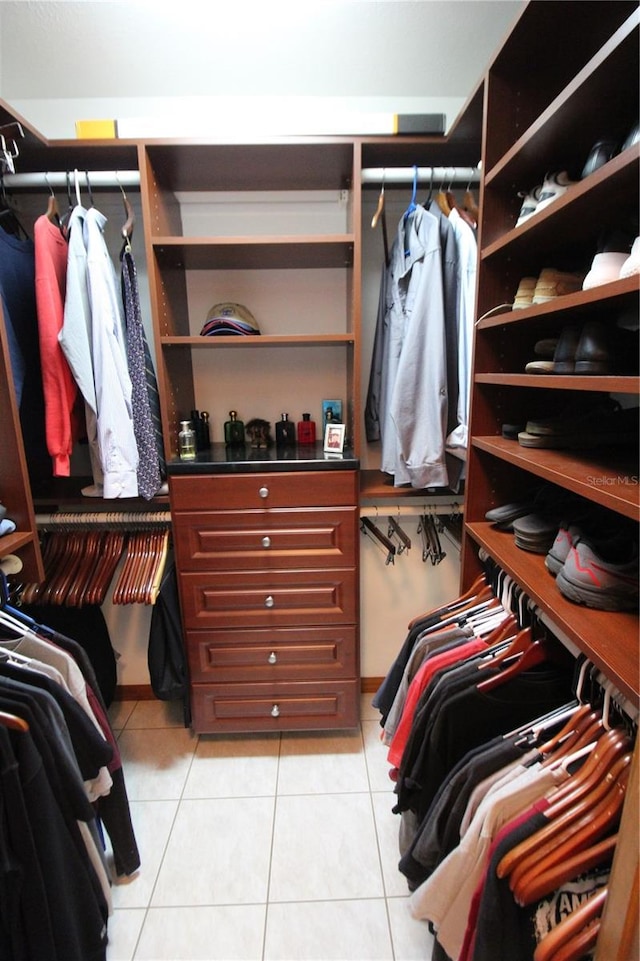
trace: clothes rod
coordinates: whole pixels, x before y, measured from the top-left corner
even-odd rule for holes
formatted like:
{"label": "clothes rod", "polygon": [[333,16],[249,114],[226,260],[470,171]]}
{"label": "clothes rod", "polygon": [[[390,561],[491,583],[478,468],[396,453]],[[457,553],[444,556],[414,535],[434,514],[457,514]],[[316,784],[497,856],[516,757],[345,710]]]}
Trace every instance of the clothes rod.
{"label": "clothes rod", "polygon": [[[420,185],[428,184],[433,180],[434,186],[438,186],[442,183],[447,185],[453,182],[466,184],[471,183],[478,183],[480,179],[480,170],[476,167],[453,167],[418,167],[417,172],[418,181]],[[362,168],[361,173],[361,183],[366,184],[373,184],[377,185],[395,183],[403,184],[413,182],[415,171],[414,167],[382,167],[378,168]]]}
{"label": "clothes rod", "polygon": [[[140,187],[140,173],[136,170],[105,171],[101,170],[87,172],[78,170],[78,182],[81,187],[87,187],[87,176],[91,188],[110,187],[117,189],[121,187]],[[67,173],[58,171],[46,172],[4,174],[4,182],[6,189],[24,189],[41,187],[45,189],[58,187],[67,189]],[[75,183],[75,171],[69,170],[69,182],[72,187]]]}
{"label": "clothes rod", "polygon": [[463,515],[464,507],[463,501],[459,499],[436,503],[423,501],[412,506],[406,505],[397,505],[391,498],[387,501],[386,497],[384,501],[378,501],[377,506],[360,506],[360,517],[365,517],[386,522],[389,516],[396,518],[401,517],[408,517],[419,518],[425,515],[445,515],[458,514]]}
{"label": "clothes rod", "polygon": [[40,513],[35,515],[36,527],[40,530],[67,529],[65,530],[118,529],[127,528],[131,530],[140,530],[152,527],[169,527],[171,523],[171,513],[167,511],[134,511],[118,512],[114,511],[96,512],[80,512],[60,511],[53,513]]}

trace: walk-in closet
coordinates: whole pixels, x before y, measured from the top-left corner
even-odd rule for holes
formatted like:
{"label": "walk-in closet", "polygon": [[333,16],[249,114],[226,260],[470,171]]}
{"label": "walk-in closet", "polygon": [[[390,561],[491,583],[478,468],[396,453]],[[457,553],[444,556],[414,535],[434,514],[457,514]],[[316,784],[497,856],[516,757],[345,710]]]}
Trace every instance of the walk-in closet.
{"label": "walk-in closet", "polygon": [[[188,0],[182,13],[115,1],[108,4],[0,4],[0,803],[0,961],[638,961],[639,459],[638,454],[640,270],[638,49],[640,9],[634,0],[498,0],[372,4],[357,0],[272,10],[244,1],[216,21]],[[41,52],[64,36],[65,56],[77,49],[73,83],[52,76]],[[246,71],[233,43],[243,13]],[[254,79],[269,35],[274,52]],[[212,74],[204,82],[200,59],[206,45]]]}

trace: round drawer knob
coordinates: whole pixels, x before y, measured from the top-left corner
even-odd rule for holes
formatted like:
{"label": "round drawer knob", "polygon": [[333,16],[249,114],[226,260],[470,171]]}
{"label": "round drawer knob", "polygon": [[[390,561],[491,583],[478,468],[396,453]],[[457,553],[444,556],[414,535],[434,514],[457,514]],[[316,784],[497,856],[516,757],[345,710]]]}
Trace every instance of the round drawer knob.
{"label": "round drawer knob", "polygon": [[280,716],[280,712],[278,704],[274,704],[271,710],[271,716],[274,717],[278,717]]}
{"label": "round drawer knob", "polygon": [[268,536],[264,536],[261,542],[263,547],[266,549],[271,547],[271,538]]}
{"label": "round drawer knob", "polygon": [[277,657],[276,653],[272,651],[269,655],[268,658],[268,662],[271,664],[275,664],[277,661]]}
{"label": "round drawer knob", "polygon": [[260,487],[258,492],[260,497],[263,499],[267,498],[269,494],[269,490],[267,487],[263,486],[261,487]]}
{"label": "round drawer knob", "polygon": [[269,595],[268,595],[265,600],[265,607],[270,608],[274,606],[275,602],[273,596]]}

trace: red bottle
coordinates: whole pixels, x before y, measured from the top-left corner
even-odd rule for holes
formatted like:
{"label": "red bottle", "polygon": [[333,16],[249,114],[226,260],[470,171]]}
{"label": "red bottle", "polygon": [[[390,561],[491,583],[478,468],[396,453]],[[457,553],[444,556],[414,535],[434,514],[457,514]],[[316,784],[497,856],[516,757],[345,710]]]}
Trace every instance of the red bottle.
{"label": "red bottle", "polygon": [[315,444],[316,440],[316,427],[315,422],[310,419],[310,413],[303,413],[302,416],[303,420],[297,423],[297,439],[299,445],[308,445]]}

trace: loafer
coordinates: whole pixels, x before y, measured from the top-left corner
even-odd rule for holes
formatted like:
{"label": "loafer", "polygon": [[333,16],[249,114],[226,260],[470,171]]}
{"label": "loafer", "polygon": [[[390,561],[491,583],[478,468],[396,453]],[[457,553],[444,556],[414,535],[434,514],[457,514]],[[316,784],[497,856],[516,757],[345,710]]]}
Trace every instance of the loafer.
{"label": "loafer", "polygon": [[582,329],[575,353],[574,364],[574,373],[579,374],[589,374],[604,375],[609,373],[611,360],[607,327],[599,321],[588,321]]}
{"label": "loafer", "polygon": [[533,304],[545,303],[559,296],[579,291],[582,287],[584,275],[570,272],[564,272],[551,268],[545,268],[541,272],[536,285],[533,298]]}
{"label": "loafer", "polygon": [[568,422],[564,430],[542,434],[535,434],[529,431],[521,432],[518,436],[518,443],[523,447],[546,449],[587,449],[610,446],[622,446],[637,447],[640,427],[639,409],[635,407],[625,409],[616,403],[616,409],[593,414],[581,419],[577,419],[572,428]]}

